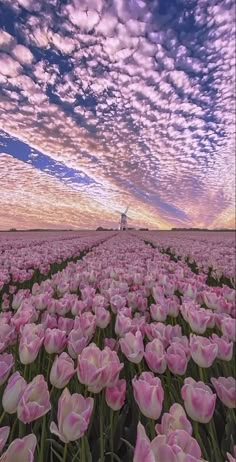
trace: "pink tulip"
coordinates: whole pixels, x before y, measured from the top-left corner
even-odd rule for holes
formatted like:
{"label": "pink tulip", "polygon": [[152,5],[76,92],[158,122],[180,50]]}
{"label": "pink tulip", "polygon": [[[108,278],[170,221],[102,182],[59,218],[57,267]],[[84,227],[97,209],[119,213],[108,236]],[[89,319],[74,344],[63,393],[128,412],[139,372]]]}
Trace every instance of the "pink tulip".
{"label": "pink tulip", "polygon": [[172,298],[168,298],[167,301],[167,310],[168,316],[175,318],[177,318],[177,317],[179,313],[179,309],[180,307],[178,297],[177,300]]}
{"label": "pink tulip", "polygon": [[17,338],[17,333],[15,332],[15,328],[11,325],[10,325],[2,319],[0,319],[0,353],[4,351],[9,345],[11,345],[15,343]]}
{"label": "pink tulip", "polygon": [[226,454],[227,456],[228,462],[236,462],[236,444],[234,447],[234,455],[231,455],[231,454],[227,452]]}
{"label": "pink tulip", "polygon": [[32,305],[23,305],[23,303],[21,307],[14,316],[12,320],[12,324],[15,328],[17,332],[18,331],[21,330],[24,326],[28,325],[33,322],[37,321],[39,314]]}
{"label": "pink tulip", "polygon": [[71,309],[71,313],[75,316],[81,315],[86,309],[86,303],[81,300],[76,300],[73,305]]}
{"label": "pink tulip", "polygon": [[157,433],[158,434],[167,435],[171,433],[173,431],[179,429],[184,430],[191,435],[192,435],[192,426],[188,419],[187,420],[186,414],[183,408],[180,404],[176,403],[171,406],[169,413],[164,413],[162,417],[161,424],[157,424],[155,428]]}
{"label": "pink tulip", "polygon": [[115,339],[111,337],[112,338],[104,338],[104,347],[108,347],[112,350],[113,350],[117,352],[119,349],[119,344],[116,339]]}
{"label": "pink tulip", "polygon": [[58,281],[58,282],[56,290],[57,294],[59,297],[63,296],[66,292],[69,292],[69,285],[67,281],[62,280]]}
{"label": "pink tulip", "polygon": [[46,414],[51,408],[48,387],[43,375],[37,375],[26,387],[20,400],[17,409],[17,413],[18,419],[25,423],[30,423]]}
{"label": "pink tulip", "polygon": [[130,332],[126,333],[124,337],[119,340],[122,353],[124,354],[129,361],[136,364],[140,363],[143,357],[144,353],[144,348],[143,339],[142,335],[140,331],[137,331],[135,335]]}
{"label": "pink tulip", "polygon": [[66,332],[58,329],[47,329],[45,333],[44,344],[45,350],[50,354],[56,353],[60,353],[64,348],[67,342],[66,336]]}
{"label": "pink tulip", "polygon": [[78,330],[73,329],[69,334],[68,338],[68,342],[67,346],[69,355],[75,360],[78,356],[88,344],[90,340],[89,339],[88,337],[80,336],[82,335],[80,331]]}
{"label": "pink tulip", "polygon": [[71,308],[71,302],[65,298],[67,296],[63,295],[65,296],[56,302],[59,302],[55,304],[55,313],[59,316],[64,316],[70,312]]}
{"label": "pink tulip", "polygon": [[6,381],[9,375],[14,363],[13,354],[3,353],[1,354],[0,355],[0,386]]}
{"label": "pink tulip", "polygon": [[225,299],[232,302],[235,302],[236,292],[234,289],[232,289],[229,287],[225,285],[223,285],[222,290],[222,294]]}
{"label": "pink tulip", "polygon": [[102,307],[96,307],[95,310],[96,321],[96,325],[101,328],[104,329],[107,327],[110,322],[111,318],[110,312],[106,309]]}
{"label": "pink tulip", "polygon": [[173,374],[181,375],[185,374],[187,368],[188,362],[187,356],[185,352],[185,350],[182,346],[181,343],[172,343],[168,348],[165,357],[168,367]]}
{"label": "pink tulip", "polygon": [[27,385],[27,383],[23,377],[21,376],[19,372],[14,372],[11,376],[8,381],[7,385],[4,390],[2,400],[2,404],[4,411],[10,414],[12,414],[16,412],[17,411],[17,407],[20,400]]}
{"label": "pink tulip", "polygon": [[222,334],[230,340],[234,342],[236,342],[236,324],[235,319],[234,319],[230,317],[224,317],[221,321],[220,327],[221,327]]}
{"label": "pink tulip", "polygon": [[19,355],[21,363],[25,365],[29,364],[33,362],[34,362],[38,355],[38,354],[43,342],[43,338],[41,338],[37,335],[31,334],[27,334],[29,335],[22,335],[20,340],[19,347]]}
{"label": "pink tulip", "polygon": [[231,409],[236,408],[236,380],[232,377],[219,377],[218,379],[214,378],[211,378],[211,381],[216,391],[217,395],[224,405]]}
{"label": "pink tulip", "polygon": [[33,303],[36,309],[42,311],[46,309],[49,301],[50,301],[50,297],[49,294],[45,293],[41,294],[39,294],[35,296]]}
{"label": "pink tulip", "polygon": [[137,331],[140,331],[142,335],[143,338],[145,334],[145,329],[146,321],[144,316],[137,312],[136,311],[135,316],[132,320],[130,331],[132,333],[135,335]]}
{"label": "pink tulip", "polygon": [[22,337],[26,337],[31,335],[34,336],[34,335],[39,337],[39,338],[43,340],[45,331],[44,326],[41,324],[29,323],[20,327],[20,333]]}
{"label": "pink tulip", "polygon": [[212,342],[212,343],[217,345],[218,346],[218,350],[217,357],[218,358],[225,361],[229,361],[232,359],[233,353],[233,342],[230,342],[227,338],[221,337],[213,333],[210,339]]}
{"label": "pink tulip", "polygon": [[68,383],[74,374],[75,373],[74,364],[73,360],[71,358],[67,353],[63,352],[60,356],[56,356],[56,357],[53,363],[50,373],[50,381],[53,386],[59,389],[61,389],[65,387]]}
{"label": "pink tulip", "polygon": [[164,348],[168,347],[169,341],[168,342],[165,335],[166,327],[164,323],[161,323],[157,322],[159,323],[154,323],[146,324],[145,327],[145,333],[150,341],[151,341],[155,338],[158,338],[163,344]]}
{"label": "pink tulip", "polygon": [[19,290],[16,294],[13,295],[12,308],[14,310],[18,310],[22,303],[26,297],[26,294],[23,292]]}
{"label": "pink tulip", "polygon": [[158,435],[151,443],[147,436],[143,426],[139,421],[137,432],[137,437],[134,454],[133,462],[200,462],[201,454],[201,450],[196,440],[183,430],[177,430],[173,431],[168,435]]}
{"label": "pink tulip", "polygon": [[200,367],[207,368],[211,366],[216,358],[218,353],[218,347],[217,345],[212,343],[208,338],[194,335],[190,334],[190,350],[192,358],[196,364]]}
{"label": "pink tulip", "polygon": [[207,307],[208,308],[213,310],[217,310],[219,307],[219,302],[220,300],[216,293],[212,292],[210,292],[204,291],[202,294],[204,302]]}
{"label": "pink tulip", "polygon": [[135,400],[139,407],[141,411],[146,417],[156,420],[158,419],[161,413],[162,409],[162,405],[164,397],[164,393],[161,382],[159,378],[154,376],[153,372],[143,372],[138,379],[136,377],[132,380],[133,390]]}
{"label": "pink tulip", "polygon": [[188,321],[189,325],[193,332],[197,333],[198,334],[203,334],[206,330],[208,326],[211,319],[211,314],[207,313],[207,310],[203,310],[191,309],[188,314]]}
{"label": "pink tulip", "polygon": [[65,388],[58,402],[58,412],[57,414],[58,426],[53,422],[51,422],[50,427],[50,432],[58,436],[63,443],[68,443],[71,441],[75,441],[81,438],[85,433],[88,427],[90,419],[92,414],[94,402],[93,398],[84,398],[82,395],[75,393],[71,395],[68,389]]}
{"label": "pink tulip", "polygon": [[197,441],[187,432],[184,430],[178,429],[167,435],[159,435],[151,442],[151,446],[155,456],[157,462],[171,461],[175,462],[184,461],[199,462],[201,455],[201,450],[199,445]]}
{"label": "pink tulip", "polygon": [[166,341],[167,345],[173,342],[173,338],[179,337],[177,338],[182,338],[182,331],[181,326],[177,324],[173,326],[169,324],[165,326],[165,343]]}
{"label": "pink tulip", "polygon": [[76,316],[74,323],[74,330],[76,331],[77,330],[79,334],[80,332],[81,337],[87,337],[91,339],[93,336],[95,332],[96,328],[96,316],[89,312],[86,312],[81,314],[81,316]]}
{"label": "pink tulip", "polygon": [[120,314],[126,317],[131,319],[132,317],[132,309],[129,307],[125,307],[121,308],[118,314],[118,315]]}
{"label": "pink tulip", "polygon": [[191,418],[195,421],[202,423],[208,423],[211,419],[214,412],[216,399],[216,395],[212,393],[211,389],[206,385],[202,382],[197,382],[193,379],[189,377],[184,380],[184,384],[181,390],[181,394],[187,414]]}
{"label": "pink tulip", "polygon": [[166,307],[162,306],[164,305],[156,304],[151,304],[150,309],[151,318],[155,321],[159,322],[163,322],[166,320],[168,313]]}
{"label": "pink tulip", "polygon": [[7,440],[10,432],[10,427],[8,426],[4,426],[6,427],[1,427],[0,430],[0,453],[4,447]]}
{"label": "pink tulip", "polygon": [[113,295],[110,300],[111,308],[114,313],[116,313],[120,311],[126,304],[126,298],[121,296],[121,295],[116,294],[118,295]]}
{"label": "pink tulip", "polygon": [[21,439],[15,439],[10,445],[5,453],[1,456],[0,461],[1,462],[34,462],[34,454],[37,442],[36,436],[34,434],[30,434]]}
{"label": "pink tulip", "polygon": [[157,338],[146,344],[145,350],[144,357],[150,370],[154,372],[155,373],[163,374],[165,372],[166,368],[166,364],[164,348],[162,342],[158,339]]}
{"label": "pink tulip", "polygon": [[115,324],[115,331],[116,335],[120,337],[124,337],[126,333],[127,333],[130,331],[132,323],[132,320],[128,317],[122,314],[122,312],[121,312],[117,314]]}
{"label": "pink tulip", "polygon": [[92,288],[94,287],[88,286],[82,289],[81,290],[81,294],[82,300],[87,300],[88,298],[92,298],[92,302],[93,301],[93,297],[94,299],[96,293],[96,289]]}
{"label": "pink tulip", "polygon": [[105,395],[106,402],[109,407],[115,411],[120,410],[124,404],[125,400],[126,392],[126,382],[123,378],[117,382],[115,386],[108,388],[106,388]]}
{"label": "pink tulip", "polygon": [[164,294],[164,289],[162,287],[158,286],[154,286],[152,289],[152,295],[155,301],[155,303],[160,303],[164,302],[165,299]]}
{"label": "pink tulip", "polygon": [[95,314],[96,313],[96,309],[101,308],[107,308],[108,306],[107,302],[104,296],[100,294],[96,294],[93,299],[92,306],[92,310]]}
{"label": "pink tulip", "polygon": [[60,331],[65,331],[67,335],[68,335],[71,330],[73,329],[74,323],[74,319],[69,318],[59,317],[58,320],[58,329],[62,330]]}
{"label": "pink tulip", "polygon": [[191,356],[189,346],[189,338],[186,336],[183,336],[179,337],[173,337],[172,340],[172,344],[179,344],[183,348],[188,359],[189,360]]}
{"label": "pink tulip", "polygon": [[98,394],[104,387],[108,386],[113,387],[117,382],[119,377],[119,373],[123,366],[120,362],[116,352],[111,350],[107,347],[104,348],[104,350],[100,350],[94,343],[92,343],[82,351],[78,358],[78,367],[77,372],[79,381],[84,384],[88,386],[88,390]]}
{"label": "pink tulip", "polygon": [[151,448],[151,444],[149,439],[147,436],[143,425],[139,422],[138,424],[137,431],[137,436],[134,454],[133,462],[156,462],[156,460],[153,452]]}
{"label": "pink tulip", "polygon": [[120,361],[116,351],[111,349],[107,347],[105,347],[102,351],[102,364],[107,367],[106,374],[106,386],[109,387],[114,387],[118,381],[120,372],[123,369],[124,365],[123,363],[120,363]]}
{"label": "pink tulip", "polygon": [[41,317],[41,321],[43,326],[45,330],[49,328],[50,329],[56,328],[58,327],[57,318],[55,314],[49,314],[46,310],[42,315]]}

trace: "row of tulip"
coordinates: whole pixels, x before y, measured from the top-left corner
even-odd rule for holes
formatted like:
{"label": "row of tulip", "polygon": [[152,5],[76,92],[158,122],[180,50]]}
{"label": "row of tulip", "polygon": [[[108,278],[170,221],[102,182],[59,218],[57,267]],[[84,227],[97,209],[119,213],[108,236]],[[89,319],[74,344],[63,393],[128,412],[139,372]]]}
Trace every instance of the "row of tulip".
{"label": "row of tulip", "polygon": [[215,232],[174,232],[159,233],[157,232],[139,233],[149,241],[156,245],[163,251],[167,251],[176,256],[189,263],[193,270],[206,273],[209,277],[209,280],[216,284],[226,283],[235,288],[236,283],[235,274],[235,234],[228,232],[223,233]]}
{"label": "row of tulip", "polygon": [[81,252],[87,251],[110,236],[108,232],[98,233],[88,233],[86,234],[81,232],[76,235],[72,234],[72,237],[64,237],[60,238],[61,234],[57,233],[57,240],[52,242],[52,236],[47,234],[47,239],[36,240],[32,239],[28,240],[18,239],[6,239],[0,241],[0,294],[7,291],[9,285],[15,289],[26,286],[31,287],[34,281],[46,276],[50,276],[52,272],[57,272],[62,264],[63,265],[68,261],[78,257]]}
{"label": "row of tulip", "polygon": [[31,290],[20,290],[14,294],[10,305],[2,304],[3,311],[0,315],[0,388],[2,412],[0,419],[0,450],[6,446],[0,462],[57,461],[106,461],[163,462],[234,461],[233,456],[236,396],[235,385],[234,343],[236,339],[235,324],[235,291],[226,286],[210,287],[206,285],[206,275],[192,273],[187,264],[181,261],[175,262],[156,248],[147,245],[139,238],[125,233],[116,236],[99,245],[77,262],[69,262],[65,269],[39,284],[35,282]]}

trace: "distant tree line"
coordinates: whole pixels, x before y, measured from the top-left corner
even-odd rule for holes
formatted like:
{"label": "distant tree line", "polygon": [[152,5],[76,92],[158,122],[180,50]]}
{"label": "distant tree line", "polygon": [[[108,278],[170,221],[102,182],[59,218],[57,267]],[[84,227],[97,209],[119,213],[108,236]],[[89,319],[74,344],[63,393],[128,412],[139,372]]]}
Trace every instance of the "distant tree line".
{"label": "distant tree line", "polygon": [[215,229],[199,228],[172,228],[171,231],[203,231],[207,232],[206,231],[210,232],[221,231],[227,231],[231,232],[236,230],[233,229],[227,229],[223,228],[219,229]]}

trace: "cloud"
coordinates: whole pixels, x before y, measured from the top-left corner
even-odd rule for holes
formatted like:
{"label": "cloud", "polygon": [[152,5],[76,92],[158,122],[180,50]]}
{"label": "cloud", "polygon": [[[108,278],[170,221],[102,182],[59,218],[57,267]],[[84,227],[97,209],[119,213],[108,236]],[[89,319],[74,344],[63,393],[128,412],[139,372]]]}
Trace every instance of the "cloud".
{"label": "cloud", "polygon": [[14,41],[14,37],[5,31],[6,30],[0,29],[0,50],[7,51],[11,48],[15,40]]}
{"label": "cloud", "polygon": [[3,76],[10,77],[15,77],[20,74],[20,73],[22,69],[19,63],[5,53],[0,53],[0,72]]}
{"label": "cloud", "polygon": [[[234,215],[234,79],[234,9],[232,0],[218,4],[217,0],[193,2],[186,8],[177,8],[174,3],[167,9],[163,1],[121,0],[107,2],[100,0],[73,1],[57,3],[53,0],[47,2],[26,0],[15,2],[0,0],[0,12],[14,15],[14,26],[0,30],[0,83],[2,90],[0,101],[0,115],[3,129],[56,162],[61,162],[68,171],[66,192],[76,198],[79,190],[85,204],[96,200],[100,205],[99,214],[95,207],[91,222],[95,227],[102,215],[111,224],[116,219],[113,210],[130,203],[135,224],[153,227],[170,227],[182,222],[194,226],[200,225],[212,227],[231,222]],[[81,186],[69,173],[76,170],[92,179],[91,183]],[[46,179],[31,157],[30,174]],[[65,187],[64,180],[49,170],[50,183],[55,175],[56,184]],[[81,226],[87,225],[86,213],[81,209]],[[55,225],[58,217],[51,206],[50,217]],[[69,209],[75,223],[78,218],[70,203]],[[26,162],[22,161],[16,169],[24,169]],[[65,210],[68,203],[61,198]],[[44,204],[53,200],[51,195]],[[64,211],[64,218],[68,220],[68,214]]]}
{"label": "cloud", "polygon": [[19,61],[20,64],[25,65],[30,65],[33,61],[34,58],[33,55],[30,50],[23,45],[18,44],[18,45],[15,46],[11,53],[15,59]]}

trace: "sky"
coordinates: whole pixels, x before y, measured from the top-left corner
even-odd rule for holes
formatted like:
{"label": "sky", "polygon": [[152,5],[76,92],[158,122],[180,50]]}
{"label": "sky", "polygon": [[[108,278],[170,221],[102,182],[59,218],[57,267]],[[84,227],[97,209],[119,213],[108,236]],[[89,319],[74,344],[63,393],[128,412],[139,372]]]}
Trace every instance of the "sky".
{"label": "sky", "polygon": [[168,229],[172,227],[184,227],[233,228],[235,224],[235,11],[234,0],[0,0],[0,229],[18,228],[94,229],[98,226],[118,227],[119,215],[128,206],[129,226],[155,229]]}

